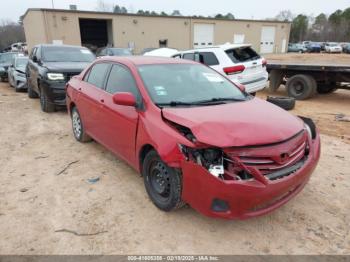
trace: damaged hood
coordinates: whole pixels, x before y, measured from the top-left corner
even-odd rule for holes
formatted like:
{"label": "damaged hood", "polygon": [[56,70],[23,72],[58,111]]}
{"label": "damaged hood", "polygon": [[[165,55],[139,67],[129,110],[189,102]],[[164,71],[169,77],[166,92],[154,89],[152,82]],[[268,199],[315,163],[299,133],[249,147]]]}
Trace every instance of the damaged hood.
{"label": "damaged hood", "polygon": [[283,141],[291,137],[299,132],[303,129],[303,122],[296,117],[276,106],[258,98],[243,102],[238,102],[219,105],[197,107],[175,108],[162,108],[163,117],[173,122],[189,128],[199,142],[222,148],[226,147],[241,146],[262,145],[274,143]]}

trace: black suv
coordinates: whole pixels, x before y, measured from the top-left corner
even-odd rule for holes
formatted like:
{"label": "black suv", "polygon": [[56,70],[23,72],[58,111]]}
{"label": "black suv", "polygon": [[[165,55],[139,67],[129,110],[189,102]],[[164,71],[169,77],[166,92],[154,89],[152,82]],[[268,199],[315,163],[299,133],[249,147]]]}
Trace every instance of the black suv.
{"label": "black suv", "polygon": [[56,106],[65,106],[65,99],[66,95],[65,88],[66,83],[75,75],[77,75],[81,73],[87,65],[94,61],[95,57],[93,53],[85,47],[62,45],[38,45],[33,48],[29,58],[29,61],[26,69],[26,73],[28,88],[28,96],[31,98],[35,98],[40,97],[41,109],[45,112],[51,112],[55,111]]}

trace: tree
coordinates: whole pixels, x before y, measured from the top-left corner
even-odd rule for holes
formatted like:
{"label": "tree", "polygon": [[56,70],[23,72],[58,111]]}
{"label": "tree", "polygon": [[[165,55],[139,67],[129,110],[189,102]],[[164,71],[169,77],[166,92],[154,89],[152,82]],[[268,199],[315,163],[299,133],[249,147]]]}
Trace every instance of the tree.
{"label": "tree", "polygon": [[235,16],[231,13],[230,12],[226,14],[225,18],[227,19],[234,20],[235,18]]}
{"label": "tree", "polygon": [[4,49],[10,45],[17,42],[25,42],[25,38],[24,31],[22,25],[7,20],[3,20],[1,21],[0,22],[0,51]]}
{"label": "tree", "polygon": [[96,10],[102,12],[112,12],[114,8],[113,9],[113,5],[110,4],[105,2],[104,0],[98,0],[97,3],[97,5]]}
{"label": "tree", "polygon": [[275,18],[276,20],[281,21],[293,21],[294,17],[293,13],[289,10],[282,10]]}
{"label": "tree", "polygon": [[174,16],[182,16],[182,15],[179,10],[174,10],[171,15]]}
{"label": "tree", "polygon": [[218,19],[222,19],[225,17],[221,14],[218,14],[214,16],[216,17],[214,18]]}
{"label": "tree", "polygon": [[296,42],[298,42],[303,41],[308,30],[308,17],[305,15],[300,14],[295,18],[293,20],[291,30],[291,41]]}
{"label": "tree", "polygon": [[168,16],[168,14],[163,11],[159,14],[162,16]]}

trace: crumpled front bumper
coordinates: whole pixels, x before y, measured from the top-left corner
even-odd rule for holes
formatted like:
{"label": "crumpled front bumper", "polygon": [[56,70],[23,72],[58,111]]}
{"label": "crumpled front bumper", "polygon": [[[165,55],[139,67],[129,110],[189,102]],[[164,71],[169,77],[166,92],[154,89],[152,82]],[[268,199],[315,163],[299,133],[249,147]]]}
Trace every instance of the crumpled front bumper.
{"label": "crumpled front bumper", "polygon": [[[267,185],[256,180],[222,180],[211,175],[206,169],[201,166],[189,161],[182,161],[183,184],[182,199],[192,207],[201,213],[207,216],[229,219],[245,219],[266,214],[278,208],[286,203],[303,189],[308,181],[318,162],[320,155],[320,139],[318,134],[315,139],[311,141],[310,152],[308,157],[303,166],[295,173],[278,180],[268,180]],[[213,200],[220,200],[225,201],[228,205],[228,210],[223,212],[218,212],[213,210]]]}

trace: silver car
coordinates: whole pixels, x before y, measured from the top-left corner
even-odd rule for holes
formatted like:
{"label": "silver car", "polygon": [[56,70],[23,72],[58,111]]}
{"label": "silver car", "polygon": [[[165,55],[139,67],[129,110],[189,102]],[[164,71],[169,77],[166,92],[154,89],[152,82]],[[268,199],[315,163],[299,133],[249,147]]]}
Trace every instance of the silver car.
{"label": "silver car", "polygon": [[27,85],[26,74],[25,75],[26,68],[28,61],[28,57],[20,56],[18,56],[14,58],[14,59],[11,66],[8,69],[8,76],[9,84],[13,87],[14,87],[16,92],[19,92],[20,90],[27,89]]}

